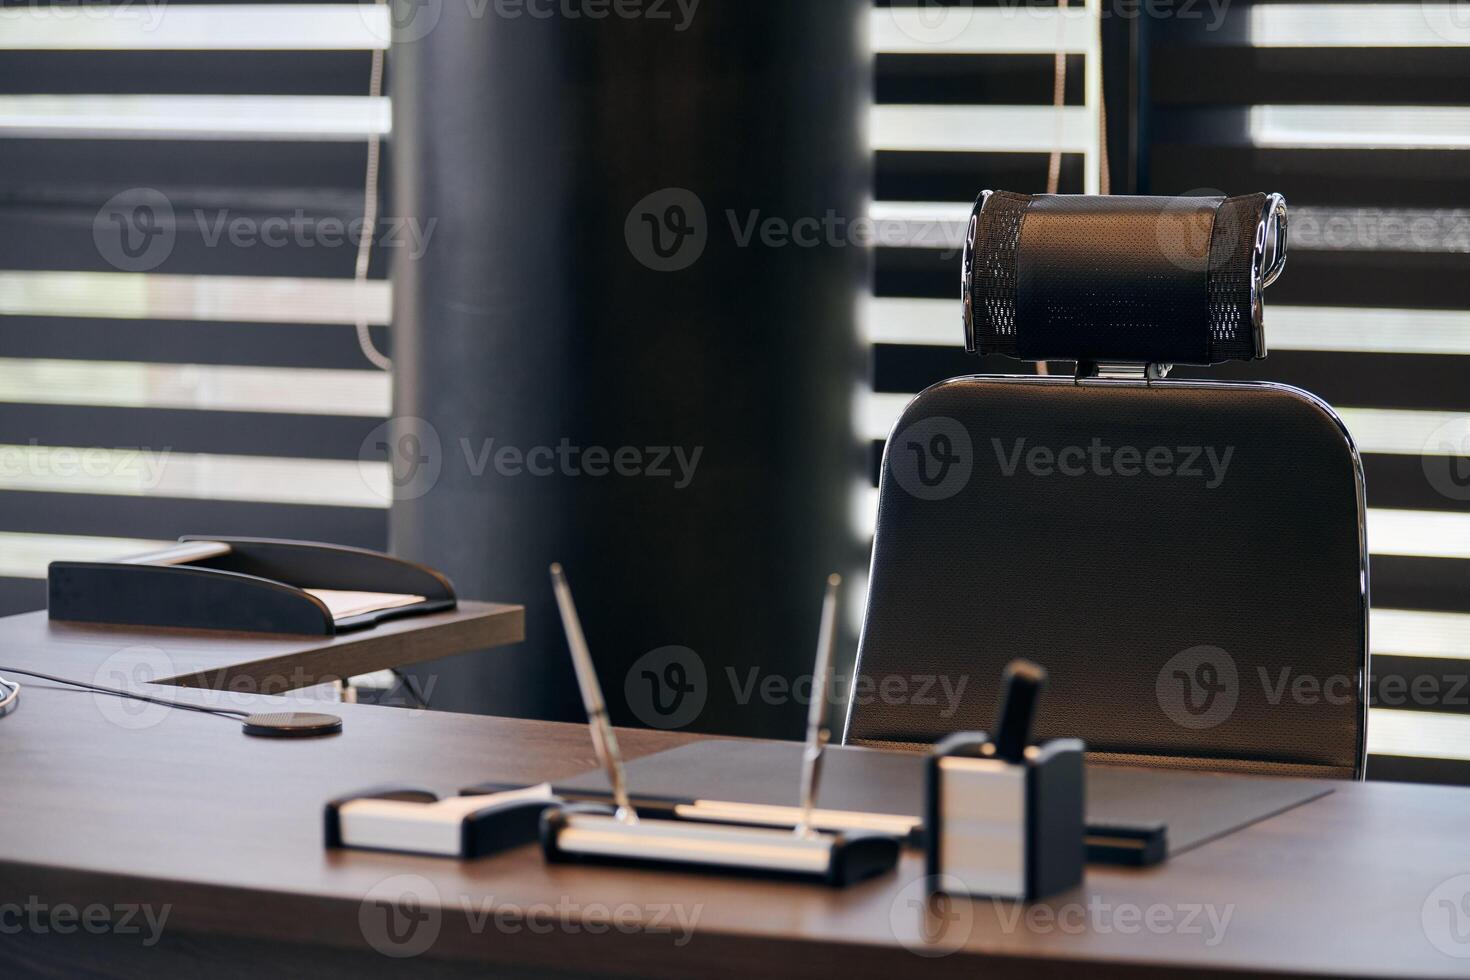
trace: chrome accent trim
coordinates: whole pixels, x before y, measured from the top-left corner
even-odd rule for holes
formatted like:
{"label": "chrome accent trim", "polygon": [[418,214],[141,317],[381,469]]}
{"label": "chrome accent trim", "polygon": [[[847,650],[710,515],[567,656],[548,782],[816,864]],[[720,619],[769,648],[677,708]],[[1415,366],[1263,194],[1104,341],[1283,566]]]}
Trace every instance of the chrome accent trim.
{"label": "chrome accent trim", "polygon": [[1141,362],[1100,362],[1078,361],[1074,380],[1081,381],[1093,379],[1139,380],[1148,381],[1165,379],[1173,367],[1173,363]]}
{"label": "chrome accent trim", "polygon": [[[1365,777],[1368,745],[1369,685],[1371,665],[1370,642],[1370,570],[1367,534],[1367,507],[1362,457],[1349,430],[1333,407],[1310,392],[1277,382],[1257,381],[1230,382],[1188,379],[1150,381],[1093,378],[1088,383],[1100,385],[1114,384],[1138,387],[1173,387],[1189,389],[1239,390],[1260,388],[1283,392],[1309,404],[1325,414],[1342,436],[1352,458],[1356,493],[1360,572],[1360,600],[1363,625],[1360,672],[1358,681],[1359,723],[1356,735],[1356,755],[1353,778],[1361,782]],[[928,387],[914,396],[896,418],[885,441],[880,470],[878,517],[875,521],[869,565],[868,592],[853,670],[855,678],[861,676],[865,637],[874,589],[873,575],[882,527],[881,520],[883,491],[888,479],[888,456],[894,435],[914,404],[929,392],[946,385],[977,381],[995,381],[1039,385],[1078,384],[1077,379],[1061,376],[975,374],[946,379]],[[853,694],[858,684],[849,685],[848,701],[841,744],[856,744],[849,737],[854,700]],[[870,740],[858,740],[865,744],[875,744]]]}
{"label": "chrome accent trim", "polygon": [[1256,359],[1265,358],[1268,352],[1264,331],[1264,290],[1273,284],[1284,271],[1287,255],[1288,215],[1286,201],[1280,193],[1269,193],[1259,219],[1254,238],[1250,293]]}
{"label": "chrome accent trim", "polygon": [[965,349],[968,353],[975,354],[977,349],[974,327],[973,292],[972,283],[975,255],[975,244],[979,218],[994,191],[987,189],[981,191],[972,208],[967,228],[961,262],[961,287],[962,321]]}
{"label": "chrome accent trim", "polygon": [[1271,259],[1262,276],[1262,288],[1268,288],[1276,281],[1284,270],[1287,257],[1288,231],[1288,213],[1286,201],[1281,194],[1273,192],[1267,196],[1267,200],[1258,234],[1258,253],[1264,261],[1264,241],[1269,237],[1272,247]]}

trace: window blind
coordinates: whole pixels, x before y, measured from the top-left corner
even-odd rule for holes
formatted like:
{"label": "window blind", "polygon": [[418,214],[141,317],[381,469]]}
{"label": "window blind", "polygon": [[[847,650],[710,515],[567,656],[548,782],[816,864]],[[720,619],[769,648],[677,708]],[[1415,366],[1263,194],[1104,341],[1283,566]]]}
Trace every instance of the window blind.
{"label": "window blind", "polygon": [[[389,476],[385,454],[370,437],[389,412],[389,376],[364,360],[353,325],[363,315],[384,349],[390,301],[382,247],[376,248],[366,288],[353,284],[368,134],[389,132],[388,100],[367,98],[371,52],[389,36],[386,9],[361,4],[197,4],[11,5],[0,10],[0,410],[0,614],[43,607],[45,566],[51,559],[114,557],[187,532],[310,538],[376,548],[385,546]],[[377,239],[405,231],[380,220]]]}

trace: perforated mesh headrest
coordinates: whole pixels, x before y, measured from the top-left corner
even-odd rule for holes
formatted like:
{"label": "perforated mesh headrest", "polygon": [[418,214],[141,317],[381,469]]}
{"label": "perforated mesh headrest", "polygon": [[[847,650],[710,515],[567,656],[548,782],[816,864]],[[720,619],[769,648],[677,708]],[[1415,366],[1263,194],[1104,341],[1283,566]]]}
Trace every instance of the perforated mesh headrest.
{"label": "perforated mesh headrest", "polygon": [[1280,272],[1285,260],[1285,202],[1277,195],[1254,194],[1237,197],[1148,197],[1020,194],[1000,191],[984,193],[976,204],[967,234],[962,285],[967,350],[981,354],[996,353],[1024,359],[1206,364],[1265,356],[1260,294]]}

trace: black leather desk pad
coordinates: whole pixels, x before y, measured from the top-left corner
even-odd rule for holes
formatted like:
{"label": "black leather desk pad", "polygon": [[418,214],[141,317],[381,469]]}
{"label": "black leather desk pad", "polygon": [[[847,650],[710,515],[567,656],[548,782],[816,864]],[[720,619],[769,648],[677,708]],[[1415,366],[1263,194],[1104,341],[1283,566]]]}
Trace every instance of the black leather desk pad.
{"label": "black leather desk pad", "polygon": [[[1172,856],[1333,792],[1330,782],[1317,780],[1091,765],[1087,769],[1087,824],[1132,825],[1167,824],[1168,853]],[[788,806],[798,805],[802,744],[793,742],[736,741],[712,739],[643,757],[625,764],[632,800],[702,800]],[[919,817],[923,808],[924,754],[835,746],[825,752],[817,808]],[[608,782],[600,769],[553,784],[557,794],[581,799],[607,799]]]}

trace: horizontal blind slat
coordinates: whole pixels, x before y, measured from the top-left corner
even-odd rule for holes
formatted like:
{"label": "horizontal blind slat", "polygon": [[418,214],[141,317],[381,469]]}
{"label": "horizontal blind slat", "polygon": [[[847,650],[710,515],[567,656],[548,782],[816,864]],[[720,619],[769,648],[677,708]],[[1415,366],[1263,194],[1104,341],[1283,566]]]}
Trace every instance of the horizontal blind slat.
{"label": "horizontal blind slat", "polygon": [[29,4],[0,8],[0,50],[94,51],[243,50],[320,51],[386,49],[391,32],[387,7],[369,3],[225,4],[128,3],[115,5]]}
{"label": "horizontal blind slat", "polygon": [[[257,323],[224,320],[220,321],[20,316],[0,316],[0,351],[17,358],[73,358],[83,351],[90,359],[185,364],[218,364],[297,368],[376,369],[364,357],[357,344],[354,327],[344,324]],[[388,327],[377,325],[369,328],[378,350],[391,351]]]}
{"label": "horizontal blind slat", "polygon": [[0,490],[189,498],[205,500],[228,500],[386,509],[391,497],[391,475],[388,462],[249,456],[175,452],[166,447],[111,449],[84,446],[9,445],[0,445]]}
{"label": "horizontal blind slat", "polygon": [[171,540],[185,533],[251,536],[324,541],[379,550],[386,548],[388,515],[382,509],[323,505],[73,493],[0,491],[0,513],[5,513],[5,530],[89,536],[115,536]]}
{"label": "horizontal blind slat", "polygon": [[332,141],[365,139],[370,135],[387,135],[391,129],[391,116],[387,98],[363,96],[145,95],[0,95],[0,139],[17,137],[174,140],[235,139]]}
{"label": "horizontal blind slat", "polygon": [[391,308],[391,285],[383,279],[357,284],[350,280],[252,276],[192,276],[112,272],[0,271],[0,315],[94,317],[107,318],[353,324],[360,315],[371,323],[387,323]]}
{"label": "horizontal blind slat", "polygon": [[292,368],[8,358],[0,357],[0,402],[140,408],[161,408],[383,417],[390,415],[390,378],[386,372]]}

